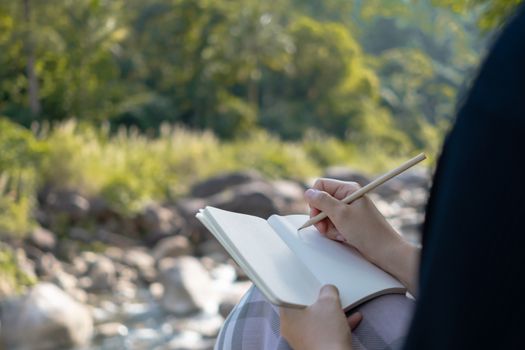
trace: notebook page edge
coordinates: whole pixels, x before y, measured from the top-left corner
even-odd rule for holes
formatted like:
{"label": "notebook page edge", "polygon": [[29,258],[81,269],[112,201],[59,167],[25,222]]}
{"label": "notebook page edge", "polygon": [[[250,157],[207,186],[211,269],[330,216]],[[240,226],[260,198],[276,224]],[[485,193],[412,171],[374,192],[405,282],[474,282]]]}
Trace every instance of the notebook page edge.
{"label": "notebook page edge", "polygon": [[[260,276],[243,257],[225,232],[215,219],[212,212],[217,210],[221,211],[228,212],[220,209],[208,206],[206,208],[201,210],[196,216],[220,242],[231,256],[245,271],[252,281],[268,299],[272,304],[279,306],[285,306],[295,308],[301,308],[306,306],[306,304],[299,304],[284,300],[275,295]],[[261,223],[264,222],[268,224],[264,219],[252,216],[252,215],[229,212],[230,213],[243,216],[257,218]],[[273,231],[272,227],[269,225],[267,226]]]}

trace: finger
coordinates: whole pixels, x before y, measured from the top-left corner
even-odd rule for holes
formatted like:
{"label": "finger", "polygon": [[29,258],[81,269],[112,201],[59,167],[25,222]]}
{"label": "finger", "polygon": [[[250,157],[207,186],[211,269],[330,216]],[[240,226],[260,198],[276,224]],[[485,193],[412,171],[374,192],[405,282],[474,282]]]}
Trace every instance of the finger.
{"label": "finger", "polygon": [[353,330],[356,328],[363,318],[361,313],[357,312],[349,316],[347,319],[348,324],[351,330]]}
{"label": "finger", "polygon": [[338,199],[341,199],[356,191],[360,188],[359,184],[355,182],[351,182],[343,181],[332,179],[321,178],[316,180],[313,187],[315,189],[326,192]]}
{"label": "finger", "polygon": [[[325,234],[327,230],[328,226],[328,219],[325,219],[321,221],[314,225],[318,230],[320,232],[323,234]],[[319,210],[311,206],[310,207],[310,218],[311,218],[319,214],[320,212]]]}
{"label": "finger", "polygon": [[333,216],[337,208],[342,205],[346,205],[333,197],[326,192],[313,189],[308,189],[305,193],[305,198],[310,206],[324,212],[329,216]]}
{"label": "finger", "polygon": [[323,286],[322,287],[319,293],[319,299],[326,299],[333,300],[338,303],[340,304],[339,293],[339,292],[336,286],[329,284]]}
{"label": "finger", "polygon": [[339,234],[340,234],[339,232],[332,222],[330,222],[327,226],[327,228],[324,235],[333,240],[336,240]]}
{"label": "finger", "polygon": [[322,220],[316,224],[315,225],[319,232],[326,235],[327,231],[328,233],[328,228],[330,223],[328,218]]}

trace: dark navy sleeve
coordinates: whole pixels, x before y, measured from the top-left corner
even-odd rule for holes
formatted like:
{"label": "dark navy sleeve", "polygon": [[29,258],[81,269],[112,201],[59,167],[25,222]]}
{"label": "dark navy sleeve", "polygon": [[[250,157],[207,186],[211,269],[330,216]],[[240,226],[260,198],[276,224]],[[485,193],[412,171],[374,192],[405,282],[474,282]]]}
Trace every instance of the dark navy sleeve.
{"label": "dark navy sleeve", "polygon": [[455,124],[447,138],[435,174],[423,230],[423,248],[420,271],[419,290],[415,313],[404,349],[525,349],[525,12],[522,6],[497,39],[480,70],[465,101],[459,111]]}

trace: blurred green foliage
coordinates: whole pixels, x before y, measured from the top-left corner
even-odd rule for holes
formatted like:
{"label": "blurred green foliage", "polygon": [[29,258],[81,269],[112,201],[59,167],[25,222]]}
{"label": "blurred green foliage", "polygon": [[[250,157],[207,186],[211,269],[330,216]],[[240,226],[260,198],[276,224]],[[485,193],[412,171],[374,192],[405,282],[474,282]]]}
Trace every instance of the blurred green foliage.
{"label": "blurred green foliage", "polygon": [[460,13],[465,13],[475,7],[481,8],[481,14],[478,21],[478,25],[485,30],[490,30],[502,25],[509,15],[511,15],[515,9],[523,0],[433,0],[433,3],[440,6],[447,6]]}
{"label": "blurred green foliage", "polygon": [[16,254],[10,247],[0,242],[0,297],[13,294],[11,292],[21,292],[24,287],[30,286],[36,283],[36,278],[25,273],[18,265]]}
{"label": "blurred green foliage", "polygon": [[[484,29],[497,25],[520,1],[374,0],[345,0],[315,1],[279,0],[266,3],[254,0],[227,1],[223,0],[112,0],[4,1],[0,6],[0,113],[28,127],[34,121],[76,119],[94,124],[109,120],[113,131],[124,125],[157,132],[162,123],[180,123],[190,128],[211,129],[221,138],[234,138],[250,133],[255,129],[266,129],[284,139],[299,139],[311,129],[351,142],[387,137],[376,125],[385,122],[388,128],[408,136],[392,138],[406,149],[422,148],[433,142],[426,139],[423,130],[451,120],[456,94],[477,62],[483,42],[475,25],[478,20]],[[29,73],[31,66],[36,73],[33,79]],[[31,103],[42,106],[37,112]],[[37,89],[31,93],[31,80]]]}
{"label": "blurred green foliage", "polygon": [[151,200],[166,201],[185,195],[192,184],[200,179],[228,171],[253,169],[272,179],[285,178],[303,180],[319,175],[324,167],[334,164],[353,165],[370,172],[375,172],[400,161],[398,157],[378,157],[376,153],[384,145],[369,143],[368,149],[357,150],[355,146],[333,137],[311,132],[300,141],[284,141],[262,130],[254,131],[245,137],[222,141],[209,131],[198,132],[165,124],[161,126],[159,135],[151,137],[139,132],[137,128],[121,128],[113,135],[108,125],[101,127],[70,121],[63,122],[50,129],[46,124],[34,126],[34,133],[4,119],[0,119],[0,147],[7,149],[17,143],[17,159],[28,159],[22,166],[13,167],[4,161],[9,160],[10,152],[0,152],[0,162],[3,172],[0,176],[0,234],[24,235],[32,226],[32,218],[38,188],[44,184],[54,187],[75,189],[87,196],[101,196],[115,209],[127,216],[135,213]]}
{"label": "blurred green foliage", "polygon": [[351,164],[373,172],[422,149],[435,156],[454,113],[455,97],[467,89],[485,43],[482,33],[499,27],[520,1],[490,0],[366,0],[333,0],[319,1],[277,0],[272,2],[212,0],[92,0],[16,1],[0,0],[0,115],[7,117],[0,120],[0,231],[21,234],[28,232],[38,189],[45,184],[79,189],[88,195],[101,195],[125,214],[138,210],[147,200],[172,198],[183,194],[194,180],[224,171],[255,168],[271,177],[305,178],[319,174],[321,168],[333,164]]}
{"label": "blurred green foliage", "polygon": [[35,199],[37,184],[37,171],[41,166],[46,154],[46,146],[34,138],[31,132],[0,117],[0,229],[0,233],[6,232],[18,234],[25,234],[32,226],[31,212]]}

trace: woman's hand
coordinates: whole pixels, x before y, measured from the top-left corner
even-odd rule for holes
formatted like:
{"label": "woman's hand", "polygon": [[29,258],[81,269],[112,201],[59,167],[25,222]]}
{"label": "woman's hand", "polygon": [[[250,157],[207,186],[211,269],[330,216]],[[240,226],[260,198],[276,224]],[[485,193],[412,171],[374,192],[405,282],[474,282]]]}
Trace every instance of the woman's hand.
{"label": "woman's hand", "polygon": [[351,349],[351,329],[355,328],[362,318],[360,314],[356,313],[352,315],[347,319],[342,309],[338,291],[336,287],[332,285],[326,285],[321,288],[319,296],[317,301],[309,307],[302,309],[297,309],[282,307],[280,309],[280,316],[281,334],[293,349],[308,350],[314,350],[321,349],[334,350]]}
{"label": "woman's hand", "polygon": [[329,179],[318,179],[312,189],[305,191],[305,198],[311,209],[310,214],[311,218],[321,211],[329,216],[314,226],[321,232],[332,239],[347,243],[359,250],[366,258],[402,281],[413,295],[415,291],[416,277],[419,261],[419,249],[404,240],[386,220],[366,194],[350,204],[345,204],[339,201],[359,189],[359,185],[354,182],[346,182]]}

